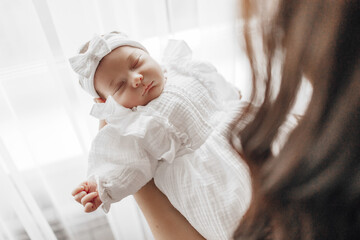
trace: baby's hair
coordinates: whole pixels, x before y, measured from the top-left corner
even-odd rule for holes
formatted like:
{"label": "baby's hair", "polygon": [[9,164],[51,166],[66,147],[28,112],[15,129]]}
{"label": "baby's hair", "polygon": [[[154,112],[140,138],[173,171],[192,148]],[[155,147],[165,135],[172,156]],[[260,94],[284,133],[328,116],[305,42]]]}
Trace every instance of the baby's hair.
{"label": "baby's hair", "polygon": [[[89,46],[90,41],[87,42],[83,45],[81,47],[79,51],[80,55],[82,53],[85,53],[87,50]],[[120,32],[116,31],[113,31],[109,33],[113,34],[121,34]],[[105,35],[101,35],[102,37]]]}

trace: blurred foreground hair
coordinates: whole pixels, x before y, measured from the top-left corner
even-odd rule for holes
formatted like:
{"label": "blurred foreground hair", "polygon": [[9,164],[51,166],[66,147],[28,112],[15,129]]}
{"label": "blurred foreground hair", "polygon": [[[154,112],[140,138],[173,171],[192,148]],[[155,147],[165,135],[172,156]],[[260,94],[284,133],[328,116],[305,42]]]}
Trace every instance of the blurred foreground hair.
{"label": "blurred foreground hair", "polygon": [[[252,121],[238,133],[242,149],[237,149],[249,166],[252,178],[253,194],[250,206],[234,235],[236,239],[255,239],[304,240],[327,239],[325,240],[360,239],[360,73],[359,49],[360,45],[360,0],[281,0],[275,1],[243,0],[241,7],[247,55],[252,68],[253,86],[252,100],[257,101],[262,94],[261,106],[256,110],[249,104],[248,112],[256,112]],[[271,147],[281,126],[290,112],[303,77],[308,78],[314,89],[307,110],[297,126],[292,132],[278,155],[274,156],[271,151]],[[253,28],[258,22],[262,41],[262,51],[265,58],[265,67],[261,68],[255,56]],[[280,89],[275,97],[271,87],[274,82],[273,70],[275,62],[280,60]],[[270,3],[277,7],[263,10]]]}

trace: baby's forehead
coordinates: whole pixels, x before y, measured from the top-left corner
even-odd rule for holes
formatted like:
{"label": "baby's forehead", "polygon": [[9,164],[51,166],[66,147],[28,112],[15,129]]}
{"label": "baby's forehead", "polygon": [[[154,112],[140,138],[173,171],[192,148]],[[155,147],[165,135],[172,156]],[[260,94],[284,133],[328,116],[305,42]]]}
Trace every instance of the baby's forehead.
{"label": "baby's forehead", "polygon": [[145,53],[148,54],[146,52],[141,49],[135,47],[129,46],[125,45],[127,46],[121,46],[111,51],[110,53],[103,57],[99,63],[100,66],[103,62],[116,61],[126,61],[131,60],[130,57],[135,54],[139,52]]}
{"label": "baby's forehead", "polygon": [[102,58],[97,67],[94,78],[95,82],[96,82],[100,79],[114,78],[118,73],[126,70],[131,64],[134,58],[136,58],[137,53],[140,52],[147,53],[141,49],[126,45],[125,46],[121,46],[113,50],[108,54]]}

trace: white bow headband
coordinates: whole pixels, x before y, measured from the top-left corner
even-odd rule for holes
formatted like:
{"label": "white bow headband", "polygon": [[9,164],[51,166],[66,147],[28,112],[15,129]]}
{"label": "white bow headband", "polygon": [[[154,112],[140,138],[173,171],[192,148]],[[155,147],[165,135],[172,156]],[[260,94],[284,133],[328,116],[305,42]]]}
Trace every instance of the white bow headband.
{"label": "white bow headband", "polygon": [[70,64],[72,68],[79,76],[79,82],[83,89],[94,97],[99,98],[99,96],[96,91],[94,87],[94,78],[95,72],[99,63],[102,58],[108,54],[113,50],[121,46],[130,46],[134,47],[139,48],[147,52],[145,47],[139,43],[128,38],[125,34],[121,33],[110,33],[103,36],[95,35],[89,43],[88,49],[84,53],[80,53],[77,55],[69,59]]}

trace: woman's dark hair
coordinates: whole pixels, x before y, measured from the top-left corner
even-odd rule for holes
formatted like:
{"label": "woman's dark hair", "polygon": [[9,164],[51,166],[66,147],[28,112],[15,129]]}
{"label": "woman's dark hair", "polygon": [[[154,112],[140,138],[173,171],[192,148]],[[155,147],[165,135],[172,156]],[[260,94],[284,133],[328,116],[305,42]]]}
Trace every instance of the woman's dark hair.
{"label": "woman's dark hair", "polygon": [[[250,206],[234,235],[235,239],[277,239],[281,240],[350,239],[360,239],[360,61],[359,57],[360,39],[360,0],[281,0],[275,1],[243,0],[241,10],[244,23],[244,38],[253,76],[253,89],[252,100],[256,101],[260,95],[264,95],[261,106],[255,110],[250,104],[247,113],[255,111],[254,119],[243,128],[237,135],[240,140],[242,149],[237,149],[244,158],[250,169],[253,187],[253,194]],[[305,76],[312,85],[313,91],[308,107],[296,128],[292,131],[280,152],[275,157],[272,153],[271,147],[281,127],[293,106],[301,81]],[[262,52],[265,57],[265,64],[260,65],[255,56],[253,24],[259,23],[262,42]],[[276,11],[264,11],[263,6],[270,3],[277,2]],[[276,97],[271,89],[275,81],[280,81],[280,88]],[[280,76],[275,76],[273,71],[276,61],[280,63]]]}

